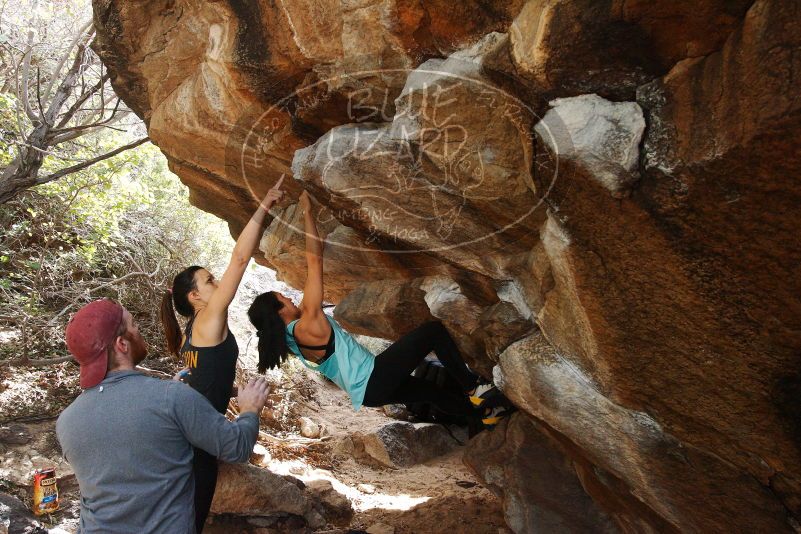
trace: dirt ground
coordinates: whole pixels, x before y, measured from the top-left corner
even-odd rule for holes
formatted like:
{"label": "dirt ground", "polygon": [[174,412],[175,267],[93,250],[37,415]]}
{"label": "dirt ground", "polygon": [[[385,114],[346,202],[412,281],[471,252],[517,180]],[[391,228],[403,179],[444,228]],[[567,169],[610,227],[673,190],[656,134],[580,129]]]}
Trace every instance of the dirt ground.
{"label": "dirt ground", "polygon": [[[394,420],[386,416],[381,409],[363,408],[358,412],[354,412],[346,395],[337,388],[305,370],[298,370],[293,380],[313,387],[307,389],[311,394],[295,403],[298,416],[309,417],[323,428],[329,447],[315,447],[311,460],[305,456],[294,459],[281,460],[273,458],[266,464],[272,471],[282,474],[291,474],[306,482],[321,478],[331,481],[335,489],[348,497],[356,512],[350,526],[353,529],[366,529],[378,522],[394,527],[396,534],[435,532],[493,534],[506,531],[500,501],[479,483],[462,462],[463,447],[419,465],[400,469],[392,469],[375,465],[366,465],[354,459],[334,456],[332,450],[338,440],[356,432],[368,433]],[[466,435],[461,436],[455,428],[456,436],[466,440]]]}

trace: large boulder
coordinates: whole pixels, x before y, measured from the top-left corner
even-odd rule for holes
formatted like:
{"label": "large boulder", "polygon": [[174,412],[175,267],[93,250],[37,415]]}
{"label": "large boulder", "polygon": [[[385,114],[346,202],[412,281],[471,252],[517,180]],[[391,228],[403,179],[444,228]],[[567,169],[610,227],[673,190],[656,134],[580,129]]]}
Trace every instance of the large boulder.
{"label": "large boulder", "polygon": [[[491,35],[464,53],[444,59],[432,59],[410,72],[406,84],[396,100],[396,111],[390,123],[367,122],[347,124],[331,129],[312,146],[296,151],[292,166],[295,178],[332,208],[335,218],[359,231],[386,253],[396,255],[430,256],[494,278],[502,276],[504,259],[526,251],[537,239],[528,229],[542,216],[531,171],[533,161],[531,130],[537,117],[533,109],[511,94],[495,86],[480,59],[504,44],[504,36]],[[476,103],[468,108],[464,102]],[[328,242],[334,248],[340,243]]]}
{"label": "large boulder", "polygon": [[[497,8],[479,0],[461,1],[457,7],[440,0],[425,3],[393,0],[368,3],[319,0],[279,3],[262,0],[240,3],[159,0],[147,3],[94,0],[94,24],[99,32],[93,46],[111,71],[113,88],[146,123],[151,140],[167,155],[171,167],[192,190],[191,202],[229,221],[235,234],[241,230],[263,194],[282,173],[288,174],[293,151],[312,142],[331,127],[374,116],[391,116],[394,112],[393,102],[405,83],[405,71],[420,64],[425,57],[445,55],[508,25],[521,8],[524,0],[515,0]],[[358,106],[347,106],[349,96],[358,93]],[[287,188],[297,195],[299,188],[287,183]]]}
{"label": "large boulder", "polygon": [[[794,398],[798,392],[799,316],[797,312],[801,263],[798,248],[789,244],[801,233],[799,219],[790,215],[800,199],[795,170],[801,162],[801,96],[783,90],[800,59],[782,50],[799,45],[799,7],[794,4],[756,1],[720,51],[678,63],[665,77],[640,88],[638,101],[650,126],[645,133],[639,181],[628,199],[611,199],[595,167],[573,157],[557,157],[561,174],[548,199],[552,209],[541,231],[541,244],[531,252],[549,267],[531,271],[530,293],[542,288],[535,313],[545,339],[561,354],[568,369],[587,380],[610,403],[646,416],[678,447],[691,452],[704,462],[703,474],[691,474],[694,498],[673,505],[676,515],[660,509],[658,514],[691,530],[703,524],[750,520],[753,529],[792,530],[799,514],[799,420]],[[616,457],[596,439],[585,441],[588,429],[575,426],[581,419],[560,410],[538,416],[560,431],[558,421],[572,421],[568,437],[606,458]],[[675,466],[663,470],[648,468],[654,503],[667,503],[662,491],[681,501],[691,489],[676,487]],[[547,401],[545,394],[519,383],[508,392],[525,406]],[[665,460],[652,452],[638,460],[626,446],[626,464],[640,466]],[[622,474],[617,467],[610,470],[634,486],[642,483],[642,475]],[[628,440],[637,443],[635,427],[630,427]],[[597,427],[598,420],[591,416],[586,423]]]}
{"label": "large boulder", "polygon": [[[765,0],[652,2],[643,0],[413,1],[188,2],[95,0],[96,50],[107,65],[116,90],[142,118],[197,206],[225,217],[236,236],[267,188],[284,173],[290,200],[304,190],[312,193],[325,251],[327,300],[343,304],[337,316],[356,332],[394,338],[431,317],[444,322],[472,367],[488,377],[493,366],[507,396],[536,422],[520,426],[527,440],[559,451],[603,516],[625,531],[715,531],[792,532],[801,524],[801,359],[801,257],[800,236],[801,97],[796,78],[801,69],[801,6],[796,2]],[[294,199],[277,206],[257,258],[296,288],[304,281],[303,235]],[[516,487],[529,498],[516,516],[525,525],[544,496]]]}

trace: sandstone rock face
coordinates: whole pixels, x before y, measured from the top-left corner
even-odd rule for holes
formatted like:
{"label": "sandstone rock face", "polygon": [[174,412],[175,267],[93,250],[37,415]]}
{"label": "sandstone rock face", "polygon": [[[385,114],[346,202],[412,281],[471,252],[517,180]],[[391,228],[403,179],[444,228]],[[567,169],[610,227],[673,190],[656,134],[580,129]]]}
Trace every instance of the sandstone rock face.
{"label": "sandstone rock face", "polygon": [[535,127],[538,134],[552,152],[558,152],[560,158],[576,160],[581,167],[590,170],[590,175],[595,178],[617,198],[636,180],[639,155],[639,146],[645,125],[641,110],[636,103],[612,103],[594,95],[584,95],[578,97],[555,99],[549,103],[552,107]]}
{"label": "sandstone rock face", "polygon": [[[642,0],[382,1],[306,0],[295,2],[130,2],[95,0],[96,49],[109,68],[116,90],[141,117],[198,206],[226,218],[235,236],[269,186],[285,173],[289,201],[275,208],[257,257],[297,288],[305,278],[301,221],[293,200],[304,188],[313,195],[320,234],[325,237],[326,294],[343,326],[363,334],[394,339],[427,320],[440,320],[451,331],[470,366],[485,376],[492,374],[524,414],[476,444],[509,451],[514,469],[495,456],[475,469],[506,498],[509,525],[518,532],[578,515],[599,530],[635,532],[792,532],[801,528],[801,309],[800,174],[801,164],[801,6],[796,2],[765,0],[654,2]],[[542,472],[567,496],[561,509],[533,479]],[[521,454],[525,442],[552,460],[546,465]],[[564,529],[584,528],[576,516]]]}
{"label": "sandstone rock face", "polygon": [[425,292],[421,286],[425,279],[418,278],[399,282],[389,281],[375,281],[362,284],[346,296],[335,308],[334,316],[348,331],[376,336],[386,339],[396,339],[405,333],[409,325],[434,320],[425,301]]}
{"label": "sandstone rock face", "polygon": [[[598,392],[591,376],[583,373],[553,349],[541,334],[535,334],[510,346],[501,356],[500,367],[502,388],[515,404],[542,420],[551,422],[560,434],[572,436],[576,446],[585,451],[593,465],[600,466],[630,482],[632,493],[681,531],[695,530],[714,530],[719,517],[729,516],[745,531],[782,530],[782,510],[772,493],[755,479],[743,480],[737,468],[724,460],[677,439],[646,413],[628,409],[613,402]],[[706,496],[703,500],[697,498],[698,492]],[[640,468],[645,462],[648,466],[647,471]]]}
{"label": "sandstone rock face", "polygon": [[718,49],[738,26],[752,1],[748,0],[706,0],[702,2],[660,2],[617,0],[529,0],[511,26],[509,32],[512,42],[513,59],[521,75],[531,80],[543,95],[570,96],[585,93],[598,93],[607,98],[631,99],[637,86],[667,72],[674,64],[686,58],[703,56]]}

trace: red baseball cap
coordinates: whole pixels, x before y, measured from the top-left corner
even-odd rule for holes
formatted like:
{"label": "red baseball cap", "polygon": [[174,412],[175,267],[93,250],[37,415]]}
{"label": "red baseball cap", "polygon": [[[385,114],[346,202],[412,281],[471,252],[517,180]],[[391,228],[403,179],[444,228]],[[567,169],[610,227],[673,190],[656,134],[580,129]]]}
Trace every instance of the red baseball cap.
{"label": "red baseball cap", "polygon": [[81,308],[72,318],[66,327],[65,336],[68,349],[80,366],[80,387],[84,389],[94,387],[103,380],[107,372],[108,362],[106,350],[114,341],[123,322],[123,306],[109,299],[102,299],[90,303]]}

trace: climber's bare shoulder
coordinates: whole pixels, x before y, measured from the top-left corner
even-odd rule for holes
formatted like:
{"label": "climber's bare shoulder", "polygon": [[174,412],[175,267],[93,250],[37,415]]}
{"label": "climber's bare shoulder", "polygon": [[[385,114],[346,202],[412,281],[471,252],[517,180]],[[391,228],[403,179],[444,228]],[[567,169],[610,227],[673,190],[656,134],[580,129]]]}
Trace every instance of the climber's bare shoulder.
{"label": "climber's bare shoulder", "polygon": [[307,309],[301,304],[302,313],[301,317],[295,327],[296,335],[305,344],[325,344],[328,340],[331,331],[331,327],[321,307]]}

